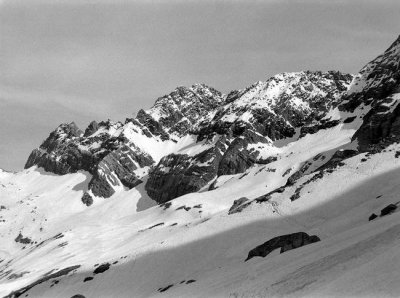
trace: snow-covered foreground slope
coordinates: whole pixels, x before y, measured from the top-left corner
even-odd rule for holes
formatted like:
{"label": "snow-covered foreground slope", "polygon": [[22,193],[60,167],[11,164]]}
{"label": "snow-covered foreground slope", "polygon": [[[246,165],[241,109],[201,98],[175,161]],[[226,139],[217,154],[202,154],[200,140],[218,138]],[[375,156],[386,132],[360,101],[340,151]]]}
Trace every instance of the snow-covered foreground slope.
{"label": "snow-covered foreground slope", "polygon": [[[303,176],[297,183],[265,202],[254,202],[241,212],[227,215],[234,200],[244,196],[255,199],[284,184],[288,178],[281,175],[290,168],[295,168],[297,163],[311,159],[322,151],[327,157],[334,148],[354,146],[349,141],[356,128],[346,125],[340,125],[305,137],[280,148],[277,161],[263,166],[256,166],[244,173],[222,178],[217,189],[186,195],[156,207],[141,187],[121,191],[106,200],[96,202],[89,208],[82,204],[80,199],[91,176],[84,172],[59,176],[34,168],[15,174],[2,172],[0,178],[0,194],[4,208],[1,212],[0,235],[1,297],[42,279],[42,283],[37,284],[21,296],[34,297],[70,297],[79,294],[89,297],[271,297],[287,296],[300,297],[351,296],[374,297],[397,296],[400,290],[400,277],[397,273],[400,263],[400,220],[398,212],[369,222],[368,217],[374,212],[378,214],[387,204],[399,202],[400,159],[395,158],[395,151],[400,149],[400,145],[393,145],[384,152],[366,157],[360,154],[348,159],[334,171],[308,184],[301,190],[300,198],[292,202],[289,194],[312,174]],[[319,236],[322,241],[281,254],[273,252],[265,258],[254,258],[244,263],[249,250],[273,237],[300,231]],[[66,275],[44,278],[66,268],[72,270]],[[27,244],[12,241],[20,234],[32,242]],[[93,274],[100,264],[105,272]]]}

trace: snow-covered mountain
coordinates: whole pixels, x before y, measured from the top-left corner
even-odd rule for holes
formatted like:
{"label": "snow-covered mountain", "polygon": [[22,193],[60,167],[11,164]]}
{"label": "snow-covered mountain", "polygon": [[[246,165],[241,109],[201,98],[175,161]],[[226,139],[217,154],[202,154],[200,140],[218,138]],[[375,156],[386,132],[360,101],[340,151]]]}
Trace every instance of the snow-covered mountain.
{"label": "snow-covered mountain", "polygon": [[395,297],[400,293],[400,277],[398,273],[400,262],[400,216],[397,212],[400,171],[399,117],[400,81],[400,38],[381,55],[368,64],[355,76],[334,71],[283,73],[245,88],[224,94],[203,84],[177,88],[169,94],[157,99],[153,107],[124,122],[92,122],[83,132],[73,123],[60,125],[29,157],[24,171],[17,173],[0,172],[0,296],[9,297],[280,297]]}

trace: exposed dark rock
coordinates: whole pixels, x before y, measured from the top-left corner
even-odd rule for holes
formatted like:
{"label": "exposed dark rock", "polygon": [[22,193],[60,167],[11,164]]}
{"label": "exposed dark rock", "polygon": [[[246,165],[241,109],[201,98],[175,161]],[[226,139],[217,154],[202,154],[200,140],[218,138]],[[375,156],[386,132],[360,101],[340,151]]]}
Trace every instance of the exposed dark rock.
{"label": "exposed dark rock", "polygon": [[384,207],[381,211],[380,216],[385,216],[390,214],[394,212],[397,208],[398,207],[394,204],[389,204],[388,206]]}
{"label": "exposed dark rock", "polygon": [[130,189],[143,182],[138,178],[137,178],[133,171],[137,169],[137,164],[141,167],[149,166],[154,163],[153,159],[147,154],[141,152],[137,149],[124,145],[105,156],[99,163],[91,181],[90,180],[89,187],[94,195],[107,198],[111,196],[114,192],[114,187],[119,185],[121,183],[126,187]]}
{"label": "exposed dark rock", "polygon": [[171,202],[167,202],[159,205],[161,206],[159,207],[163,207],[164,210],[168,209],[173,204]]}
{"label": "exposed dark rock", "polygon": [[[64,174],[72,172],[75,172],[80,169],[88,170],[90,162],[90,154],[86,155],[78,149],[76,145],[67,141],[70,140],[77,139],[82,135],[82,131],[79,130],[75,123],[61,124],[55,131],[54,130],[38,149],[33,150],[24,168],[28,168],[34,165],[38,165],[39,167],[43,167],[46,171],[58,174]],[[59,154],[50,154],[56,152]],[[60,154],[60,156],[56,155]]]}
{"label": "exposed dark rock", "polygon": [[264,195],[260,196],[255,199],[256,203],[260,203],[269,201],[274,193],[283,193],[285,191],[285,187],[287,186],[282,186],[278,188],[277,188],[270,192]]}
{"label": "exposed dark rock", "polygon": [[146,229],[152,229],[158,226],[161,226],[165,224],[163,223],[159,223],[157,224],[156,224],[152,226],[151,226],[148,228]]}
{"label": "exposed dark rock", "polygon": [[263,137],[257,134],[250,130],[246,130],[238,137],[233,140],[229,145],[221,159],[218,167],[217,176],[226,175],[230,175],[244,172],[246,170],[257,162],[258,163],[266,162],[267,163],[271,162],[277,157],[273,157],[269,160],[263,160],[257,159],[257,156],[255,152],[248,151],[247,148],[249,144],[262,143],[267,143],[268,141]]}
{"label": "exposed dark rock", "polygon": [[81,199],[84,205],[85,204],[87,206],[91,206],[93,203],[93,199],[91,195],[89,193],[85,192]]}
{"label": "exposed dark rock", "polygon": [[90,277],[86,277],[83,281],[84,282],[86,282],[94,279],[95,278],[88,276]]}
{"label": "exposed dark rock", "polygon": [[159,163],[154,169],[149,172],[149,177],[145,187],[148,195],[159,203],[163,203],[185,194],[197,191],[204,186],[217,175],[217,167],[222,156],[218,145],[194,156],[171,154],[161,159]]}
{"label": "exposed dark rock", "polygon": [[375,213],[374,213],[370,215],[369,220],[370,221],[371,221],[378,217]]}
{"label": "exposed dark rock", "polygon": [[283,174],[282,177],[284,177],[290,173],[292,169],[291,168],[287,169]]}
{"label": "exposed dark rock", "polygon": [[400,140],[400,104],[392,112],[386,111],[382,111],[382,107],[386,108],[384,100],[382,100],[376,104],[364,118],[363,124],[355,134],[354,133],[353,140],[358,140],[359,150],[362,151],[370,151],[377,143],[386,143],[387,145]]}
{"label": "exposed dark rock", "polygon": [[298,171],[294,172],[288,179],[285,186],[289,186],[294,185],[296,181],[300,179],[309,168],[312,164],[312,162],[310,161],[305,161]]}
{"label": "exposed dark rock", "polygon": [[327,122],[320,121],[322,122],[311,126],[305,126],[301,127],[300,132],[300,138],[303,137],[308,134],[313,134],[323,129],[326,129],[331,128],[338,125],[340,122],[340,120],[334,120],[330,121],[325,121]]}
{"label": "exposed dark rock", "polygon": [[15,238],[15,242],[25,244],[29,244],[33,241],[31,239],[27,237],[23,237],[23,236],[20,232],[19,235]]}
{"label": "exposed dark rock", "polygon": [[99,274],[104,272],[108,270],[110,267],[111,266],[110,263],[104,263],[102,264],[96,268],[93,272],[95,274]]}
{"label": "exposed dark rock", "polygon": [[302,188],[300,187],[296,189],[294,194],[290,197],[290,199],[292,202],[300,198],[300,192]]}
{"label": "exposed dark rock", "polygon": [[226,98],[225,103],[230,103],[236,100],[242,95],[240,91],[241,90],[234,90],[232,91],[228,94]]}
{"label": "exposed dark rock", "polygon": [[91,135],[96,132],[99,128],[99,124],[95,121],[92,121],[86,129],[84,133],[84,137],[90,136]]}
{"label": "exposed dark rock", "polygon": [[317,171],[319,172],[315,172],[315,174],[309,179],[296,188],[295,192],[294,193],[290,198],[291,201],[294,201],[300,198],[300,193],[303,188],[310,183],[322,178],[324,175],[324,171],[322,170]]}
{"label": "exposed dark rock", "polygon": [[241,198],[234,201],[232,206],[231,207],[228,212],[229,216],[231,214],[238,213],[245,209],[246,207],[250,205],[250,202],[248,198],[244,197]]}
{"label": "exposed dark rock", "polygon": [[87,298],[85,296],[80,294],[75,294],[77,295],[74,295],[70,298]]}
{"label": "exposed dark rock", "polygon": [[53,235],[53,239],[59,239],[64,237],[64,234],[63,233],[60,233],[56,234],[54,237]]}
{"label": "exposed dark rock", "polygon": [[101,173],[97,172],[89,183],[89,187],[94,195],[100,197],[107,198],[111,196],[115,193],[113,186],[117,186],[118,181],[117,181],[114,176],[111,181],[112,181],[113,185],[110,185],[109,180],[108,182],[106,176],[102,175]]}
{"label": "exposed dark rock", "polygon": [[191,279],[187,281],[186,280],[186,284],[190,284],[191,283],[196,282],[196,280]]}
{"label": "exposed dark rock", "polygon": [[138,112],[136,120],[145,125],[145,127],[149,130],[152,135],[159,136],[163,140],[168,140],[169,136],[167,132],[165,132],[165,131],[160,123],[156,121],[148,114],[143,110],[142,109]]}
{"label": "exposed dark rock", "polygon": [[166,291],[174,285],[172,284],[169,285],[165,287],[161,288],[158,289],[159,292],[165,292]]}
{"label": "exposed dark rock", "polygon": [[[156,110],[158,115],[161,115],[158,120],[161,126],[170,132],[174,132],[180,135],[186,134],[192,124],[222,104],[222,94],[213,88],[202,84],[195,84],[189,88],[185,87],[178,87],[169,94],[157,99],[152,109]],[[178,109],[175,107],[181,107]]]}
{"label": "exposed dark rock", "polygon": [[152,229],[156,227],[164,225],[163,221],[162,223],[158,223],[147,228],[139,230],[138,232],[144,232],[144,231]]}
{"label": "exposed dark rock", "polygon": [[328,161],[323,165],[316,170],[317,171],[321,171],[327,169],[333,169],[341,165],[342,165],[343,160],[350,158],[358,154],[359,154],[359,152],[355,150],[347,149],[343,150],[339,150],[335,152],[329,161]]}
{"label": "exposed dark rock", "polygon": [[350,123],[354,121],[357,117],[358,116],[351,116],[353,117],[349,117],[344,120],[343,123]]}
{"label": "exposed dark rock", "polygon": [[265,257],[274,250],[279,248],[281,253],[306,245],[320,241],[319,237],[314,235],[310,236],[302,231],[297,233],[289,234],[276,237],[258,246],[250,251],[245,261],[257,256],[261,257]]}
{"label": "exposed dark rock", "polygon": [[192,208],[190,207],[188,207],[184,205],[179,207],[175,210],[180,210],[185,209],[183,210],[188,211]]}
{"label": "exposed dark rock", "polygon": [[6,278],[9,280],[18,279],[22,277],[26,274],[31,273],[28,271],[22,271],[24,272],[17,273],[13,273]]}
{"label": "exposed dark rock", "polygon": [[[213,147],[193,156],[182,154],[171,154],[161,159],[159,163],[154,169],[149,172],[149,178],[145,186],[145,188],[150,197],[160,203],[167,201],[188,193],[197,191],[211,181],[217,176],[235,174],[243,172],[256,163],[271,162],[277,157],[260,161],[257,157],[258,153],[247,150],[248,145],[254,143],[267,143],[267,139],[249,130],[240,131],[236,126],[235,131],[232,127],[228,129],[229,135],[235,137],[230,142],[226,137],[222,137]],[[212,184],[209,189],[213,188]]]}
{"label": "exposed dark rock", "polygon": [[264,159],[260,158],[256,160],[256,163],[259,164],[268,164],[277,160],[277,157],[275,156],[271,156],[269,157],[268,157]]}

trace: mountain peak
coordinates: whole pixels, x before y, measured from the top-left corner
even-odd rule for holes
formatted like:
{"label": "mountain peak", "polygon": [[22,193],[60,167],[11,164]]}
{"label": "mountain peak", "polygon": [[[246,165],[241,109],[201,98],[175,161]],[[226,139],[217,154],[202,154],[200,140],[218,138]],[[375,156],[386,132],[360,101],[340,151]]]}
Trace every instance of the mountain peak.
{"label": "mountain peak", "polygon": [[154,105],[149,109],[144,112],[158,122],[169,131],[182,135],[193,124],[199,119],[204,116],[223,102],[223,94],[215,89],[204,84],[195,84],[190,87],[178,87],[170,93],[157,99]]}

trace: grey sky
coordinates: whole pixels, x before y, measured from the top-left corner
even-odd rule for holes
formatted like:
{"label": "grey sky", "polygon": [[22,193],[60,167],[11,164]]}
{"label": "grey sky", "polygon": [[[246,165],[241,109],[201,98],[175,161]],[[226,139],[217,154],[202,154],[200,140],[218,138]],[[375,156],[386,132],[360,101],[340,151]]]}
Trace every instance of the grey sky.
{"label": "grey sky", "polygon": [[141,108],[149,108],[156,98],[169,92],[177,86],[195,83],[206,83],[224,92],[237,88],[242,88],[254,82],[285,71],[337,69],[346,72],[356,72],[366,63],[387,48],[400,35],[400,1],[369,0],[327,1],[170,1],[44,0],[0,0],[0,167],[14,170],[21,169],[30,151],[39,145],[59,123],[75,121],[82,129],[92,120],[123,120]]}

